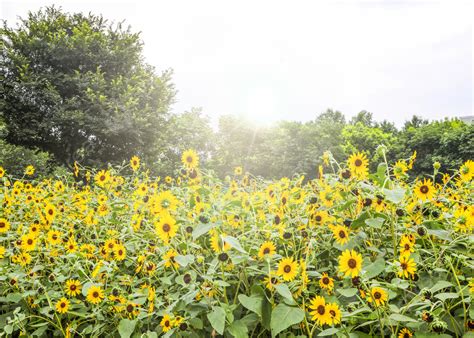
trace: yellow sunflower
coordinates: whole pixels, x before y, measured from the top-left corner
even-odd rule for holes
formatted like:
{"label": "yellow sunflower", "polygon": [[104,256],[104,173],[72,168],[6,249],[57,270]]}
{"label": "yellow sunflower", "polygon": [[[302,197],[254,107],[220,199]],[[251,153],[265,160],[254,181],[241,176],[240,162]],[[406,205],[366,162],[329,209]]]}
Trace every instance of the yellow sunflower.
{"label": "yellow sunflower", "polygon": [[336,325],[340,323],[341,321],[341,311],[339,307],[336,303],[329,303],[327,304],[326,305],[326,310],[328,313],[330,317],[330,319],[327,323],[327,324],[332,325]]}
{"label": "yellow sunflower", "polygon": [[326,289],[329,291],[330,291],[333,289],[334,285],[334,279],[328,276],[328,275],[325,271],[322,275],[322,276],[319,281],[319,284],[321,288]]}
{"label": "yellow sunflower", "polygon": [[155,227],[156,233],[160,238],[163,242],[168,243],[170,239],[174,237],[175,236],[177,231],[177,227],[175,219],[170,215],[166,214],[161,217],[160,217],[159,221],[155,223]]}
{"label": "yellow sunflower", "polygon": [[173,249],[170,249],[165,253],[163,257],[164,261],[164,265],[168,268],[173,266],[174,268],[178,268],[179,266],[179,264],[175,261],[175,257],[179,254]]}
{"label": "yellow sunflower", "polygon": [[119,244],[114,247],[114,256],[115,260],[120,261],[124,260],[126,257],[126,249],[124,245],[123,244]]}
{"label": "yellow sunflower", "polygon": [[408,256],[415,251],[414,248],[414,242],[412,242],[409,238],[404,236],[404,237],[401,238],[399,246],[400,246],[400,255],[408,255]]}
{"label": "yellow sunflower", "polygon": [[8,231],[10,228],[10,223],[4,218],[0,218],[0,233],[4,233]]}
{"label": "yellow sunflower", "polygon": [[34,175],[35,170],[34,166],[30,165],[28,165],[25,169],[25,175],[31,176]]}
{"label": "yellow sunflower", "polygon": [[387,302],[388,298],[388,296],[387,292],[383,289],[379,287],[372,287],[370,291],[370,295],[369,295],[367,300],[370,302],[374,302],[374,306],[379,306],[383,305]]}
{"label": "yellow sunflower", "polygon": [[35,249],[37,240],[35,235],[31,233],[27,233],[21,237],[21,249],[25,251],[31,251]]}
{"label": "yellow sunflower", "polygon": [[332,229],[333,235],[335,239],[338,244],[343,245],[349,241],[349,234],[348,229],[344,226],[339,225],[337,226],[336,226]]}
{"label": "yellow sunflower", "polygon": [[261,245],[258,253],[258,257],[261,259],[265,258],[263,257],[268,257],[274,255],[276,251],[275,245],[272,242],[268,241],[266,242],[265,242]]}
{"label": "yellow sunflower", "polygon": [[415,186],[414,191],[415,196],[423,201],[430,200],[434,197],[436,190],[431,180],[429,179],[425,179],[422,181],[418,181]]}
{"label": "yellow sunflower", "polygon": [[54,246],[60,244],[61,242],[61,234],[59,231],[55,230],[49,230],[47,234],[47,241],[50,245]]}
{"label": "yellow sunflower", "polygon": [[0,259],[3,258],[4,258],[6,250],[5,247],[0,245]]}
{"label": "yellow sunflower", "polygon": [[5,171],[3,167],[0,166],[0,178],[1,178],[5,175]]}
{"label": "yellow sunflower", "polygon": [[285,281],[292,281],[296,276],[298,272],[298,263],[291,257],[289,258],[283,258],[280,262],[278,266],[277,274],[282,277]]}
{"label": "yellow sunflower", "polygon": [[363,179],[367,178],[368,174],[368,160],[365,154],[359,153],[355,153],[350,156],[348,160],[348,166],[350,170],[352,175],[359,179]]}
{"label": "yellow sunflower", "polygon": [[243,168],[240,166],[236,167],[234,169],[234,175],[240,176],[240,174],[241,176],[243,172]]}
{"label": "yellow sunflower", "polygon": [[409,338],[413,336],[413,333],[407,328],[402,328],[399,333],[398,336],[398,338]]}
{"label": "yellow sunflower", "polygon": [[469,182],[474,176],[474,161],[470,160],[468,160],[460,167],[459,172],[460,177],[463,182]]}
{"label": "yellow sunflower", "polygon": [[95,175],[94,180],[97,186],[102,187],[103,187],[110,181],[111,177],[110,172],[107,170],[101,170]]}
{"label": "yellow sunflower", "polygon": [[63,314],[67,312],[69,308],[70,303],[67,299],[63,297],[56,303],[55,307],[57,312]]}
{"label": "yellow sunflower", "polygon": [[413,259],[408,256],[404,255],[403,255],[399,257],[400,269],[397,276],[401,277],[408,278],[410,274],[413,277],[416,271],[416,264]]}
{"label": "yellow sunflower", "polygon": [[328,324],[332,322],[331,316],[329,312],[326,307],[326,303],[324,298],[320,296],[315,296],[310,302],[309,309],[313,311],[309,312],[312,317],[312,320],[317,322],[317,324],[321,326],[325,324]]}
{"label": "yellow sunflower", "polygon": [[354,277],[358,276],[362,268],[362,256],[354,250],[345,250],[339,257],[339,271],[345,274],[346,278],[348,276]]}
{"label": "yellow sunflower", "polygon": [[97,304],[101,302],[104,298],[104,296],[102,288],[99,286],[91,286],[88,291],[87,294],[87,298],[86,296],[87,301],[93,304]]}
{"label": "yellow sunflower", "polygon": [[403,160],[398,160],[393,167],[393,172],[394,176],[398,179],[401,179],[406,177],[406,172],[408,171],[408,167],[405,161]]}
{"label": "yellow sunflower", "polygon": [[173,325],[173,321],[169,315],[167,314],[165,314],[162,319],[160,323],[160,325],[162,328],[163,332],[167,332],[171,329]]}
{"label": "yellow sunflower", "polygon": [[139,169],[140,165],[140,161],[139,157],[135,156],[133,156],[130,160],[130,165],[133,171],[137,171]]}
{"label": "yellow sunflower", "polygon": [[199,158],[195,150],[190,149],[185,151],[184,151],[181,158],[183,165],[188,168],[194,168],[198,166],[199,162]]}
{"label": "yellow sunflower", "polygon": [[66,281],[65,290],[66,294],[70,296],[76,296],[80,294],[81,290],[81,285],[80,281],[72,279]]}

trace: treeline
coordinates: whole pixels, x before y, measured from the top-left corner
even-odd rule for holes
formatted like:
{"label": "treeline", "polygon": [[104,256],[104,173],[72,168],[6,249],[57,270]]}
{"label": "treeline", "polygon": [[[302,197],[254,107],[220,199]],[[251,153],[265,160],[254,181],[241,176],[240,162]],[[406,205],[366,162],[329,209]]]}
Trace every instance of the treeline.
{"label": "treeline", "polygon": [[415,149],[418,156],[413,175],[432,172],[432,162],[437,161],[445,168],[457,167],[465,160],[474,158],[474,127],[457,120],[430,122],[415,117],[399,130],[390,122],[375,122],[370,113],[363,111],[347,122],[341,112],[329,110],[307,122],[282,121],[264,129],[232,116],[222,116],[217,129],[211,127],[210,121],[197,109],[180,114],[171,114],[170,109],[176,94],[170,70],[158,72],[143,59],[141,36],[122,24],[110,23],[101,16],[91,14],[67,13],[52,6],[30,14],[13,28],[4,22],[1,35],[2,49],[0,56],[0,165],[10,172],[20,174],[25,165],[35,165],[38,175],[71,169],[75,160],[86,166],[103,167],[110,163],[123,163],[134,155],[139,155],[154,175],[170,175],[180,167],[180,153],[191,147],[199,152],[204,167],[222,176],[232,173],[234,167],[239,166],[256,175],[275,178],[300,173],[314,176],[324,151],[330,150],[335,158],[341,160],[356,151],[364,151],[372,160],[372,167],[377,165],[376,147],[382,143],[387,147],[389,159],[409,157]]}

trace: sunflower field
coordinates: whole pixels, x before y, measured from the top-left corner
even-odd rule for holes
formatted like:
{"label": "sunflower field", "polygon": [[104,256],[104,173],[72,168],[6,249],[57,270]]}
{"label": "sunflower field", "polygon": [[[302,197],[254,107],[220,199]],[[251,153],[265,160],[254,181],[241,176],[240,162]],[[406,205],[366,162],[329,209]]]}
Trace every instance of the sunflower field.
{"label": "sunflower field", "polygon": [[381,162],[376,172],[368,172],[369,159],[361,153],[354,154],[344,163],[338,163],[328,151],[323,156],[324,165],[318,168],[317,179],[309,180],[302,176],[269,181],[253,176],[240,167],[223,180],[199,167],[199,158],[194,150],[182,153],[183,168],[173,177],[151,177],[137,156],[125,165],[98,170],[82,167],[76,163],[70,176],[38,179],[32,165],[22,173],[8,173],[0,166],[0,336],[131,337],[314,337],[318,336],[351,337],[470,337],[474,328],[474,258],[473,241],[474,216],[473,193],[474,162],[469,161],[447,173],[439,172],[439,163],[434,163],[432,176],[410,180],[409,171],[416,163],[416,153],[395,163]]}

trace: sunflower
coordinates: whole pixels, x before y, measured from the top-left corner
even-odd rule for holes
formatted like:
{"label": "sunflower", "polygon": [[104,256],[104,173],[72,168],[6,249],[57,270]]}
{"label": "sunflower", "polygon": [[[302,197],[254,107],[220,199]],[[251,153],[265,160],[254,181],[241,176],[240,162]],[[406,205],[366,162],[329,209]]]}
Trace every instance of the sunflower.
{"label": "sunflower", "polygon": [[179,254],[173,249],[169,249],[164,255],[163,257],[165,264],[164,262],[165,267],[169,268],[170,267],[178,268],[179,266],[179,264],[175,261],[175,257]]}
{"label": "sunflower", "polygon": [[310,301],[310,305],[308,306],[311,311],[309,312],[312,317],[312,320],[317,322],[320,326],[331,323],[332,319],[330,314],[326,307],[326,303],[324,298],[320,296],[316,296]]}
{"label": "sunflower", "polygon": [[4,177],[5,173],[5,172],[4,168],[0,166],[0,178]]}
{"label": "sunflower", "polygon": [[101,170],[95,175],[94,180],[97,186],[102,187],[103,187],[110,181],[111,177],[110,172],[107,170]]}
{"label": "sunflower", "polygon": [[329,313],[330,317],[330,321],[328,321],[328,324],[331,325],[336,325],[340,323],[341,321],[341,311],[339,307],[336,303],[329,303],[327,304],[326,305],[326,311]]}
{"label": "sunflower", "polygon": [[124,245],[123,244],[119,244],[114,247],[114,257],[117,261],[121,261],[125,259],[126,257],[126,249]]}
{"label": "sunflower", "polygon": [[175,211],[178,206],[179,202],[177,198],[173,195],[171,191],[167,190],[161,192],[157,195],[152,198],[151,201],[151,208],[153,212],[153,213],[157,214],[163,212],[163,211],[168,212]]}
{"label": "sunflower", "polygon": [[259,258],[262,259],[265,257],[268,257],[274,255],[276,251],[275,245],[272,242],[268,241],[266,242],[264,242],[260,247],[258,255]]}
{"label": "sunflower", "polygon": [[398,273],[398,276],[408,278],[410,274],[412,276],[415,274],[416,270],[416,264],[413,259],[408,256],[404,255],[401,255],[399,259],[400,267],[401,268]]}
{"label": "sunflower", "polygon": [[57,245],[61,243],[61,234],[59,231],[55,230],[49,230],[47,234],[47,240],[49,244],[53,246]]}
{"label": "sunflower", "polygon": [[25,175],[31,176],[34,175],[35,170],[34,166],[30,165],[28,165],[25,169]]}
{"label": "sunflower", "polygon": [[194,168],[198,166],[199,162],[199,158],[197,154],[194,150],[190,149],[183,152],[181,159],[184,166],[190,169],[190,168]]}
{"label": "sunflower", "polygon": [[165,314],[162,319],[160,323],[160,325],[162,328],[163,332],[167,332],[172,328],[173,324],[173,322],[171,318],[168,314]]}
{"label": "sunflower", "polygon": [[330,291],[333,289],[334,285],[334,279],[328,276],[328,275],[325,271],[322,275],[322,276],[319,281],[319,284],[321,288],[326,289],[329,291]]}
{"label": "sunflower", "polygon": [[435,193],[435,189],[431,180],[429,179],[425,179],[422,181],[418,181],[415,186],[414,191],[415,196],[423,201],[429,200],[433,199]]}
{"label": "sunflower", "polygon": [[76,296],[80,294],[81,290],[81,285],[80,281],[72,279],[66,281],[65,290],[66,294],[70,296]]}
{"label": "sunflower", "polygon": [[350,156],[348,160],[348,166],[351,172],[351,174],[359,179],[365,179],[368,175],[368,160],[365,154],[359,153],[355,153]]}
{"label": "sunflower", "polygon": [[234,175],[238,176],[242,175],[243,171],[243,168],[240,166],[236,167],[234,169]]}
{"label": "sunflower", "polygon": [[133,171],[137,171],[139,169],[140,165],[140,161],[139,157],[135,156],[133,156],[130,160],[130,165]]}
{"label": "sunflower", "polygon": [[177,227],[175,219],[168,214],[166,214],[161,217],[160,217],[159,221],[155,223],[155,227],[156,233],[160,238],[163,242],[168,243],[170,239],[174,237],[175,236],[177,231]]}
{"label": "sunflower", "polygon": [[398,338],[409,338],[413,336],[413,334],[408,328],[405,328],[401,329],[398,335]]}
{"label": "sunflower", "polygon": [[63,297],[56,303],[55,307],[57,312],[63,314],[67,312],[69,308],[70,303],[67,299]]}
{"label": "sunflower", "polygon": [[10,228],[10,223],[4,218],[0,218],[0,233],[4,233],[8,231]]}
{"label": "sunflower", "polygon": [[414,242],[412,242],[409,238],[404,236],[404,237],[401,238],[399,246],[400,246],[400,255],[406,255],[408,256],[415,251],[414,248]]}
{"label": "sunflower", "polygon": [[362,268],[362,256],[354,250],[345,250],[339,257],[339,271],[345,274],[346,278],[348,276],[354,277],[358,276]]}
{"label": "sunflower", "polygon": [[35,235],[30,233],[27,233],[21,237],[21,249],[25,251],[31,251],[35,249],[37,240]]}
{"label": "sunflower", "polygon": [[278,266],[277,274],[282,277],[285,281],[292,281],[296,276],[298,272],[298,262],[294,261],[292,257],[288,258],[283,258],[280,262]]}
{"label": "sunflower", "polygon": [[368,301],[370,302],[374,302],[374,306],[379,306],[383,305],[387,302],[388,298],[388,296],[387,292],[383,289],[379,287],[372,287],[370,291],[370,296],[369,294]]}
{"label": "sunflower", "polygon": [[393,167],[393,172],[394,176],[398,179],[401,179],[406,177],[406,172],[408,171],[408,167],[405,161],[403,160],[398,160]]}
{"label": "sunflower", "polygon": [[469,182],[474,176],[474,161],[470,160],[468,160],[460,167],[459,172],[460,177],[463,182]]}
{"label": "sunflower", "polygon": [[272,273],[271,273],[265,277],[264,280],[265,287],[269,290],[273,290],[275,285],[278,285],[279,283],[278,277]]}
{"label": "sunflower", "polygon": [[335,239],[338,244],[343,245],[349,241],[349,234],[348,229],[344,226],[338,225],[333,228],[333,235]]}
{"label": "sunflower", "polygon": [[56,214],[56,210],[55,206],[49,203],[47,203],[44,209],[44,213],[47,220],[50,222],[54,219]]}
{"label": "sunflower", "polygon": [[4,258],[6,250],[5,247],[0,245],[0,259],[3,258]]}
{"label": "sunflower", "polygon": [[102,290],[100,286],[91,286],[88,291],[87,294],[87,301],[93,304],[97,304],[101,302],[104,298],[103,290]]}

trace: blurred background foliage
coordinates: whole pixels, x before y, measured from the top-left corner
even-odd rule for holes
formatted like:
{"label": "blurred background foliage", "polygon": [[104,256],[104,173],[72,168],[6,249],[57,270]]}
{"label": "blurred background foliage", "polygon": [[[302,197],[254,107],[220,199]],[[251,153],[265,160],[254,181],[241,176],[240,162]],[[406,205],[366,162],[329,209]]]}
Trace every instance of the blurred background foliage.
{"label": "blurred background foliage", "polygon": [[29,15],[13,28],[4,23],[2,30],[0,110],[0,164],[9,172],[20,175],[26,165],[33,164],[40,175],[72,168],[74,160],[89,166],[102,167],[127,161],[132,155],[138,155],[154,175],[170,175],[181,166],[180,155],[184,149],[192,148],[198,151],[204,168],[215,171],[221,177],[232,173],[234,167],[243,166],[244,170],[268,178],[277,178],[302,173],[314,177],[324,151],[329,150],[337,160],[342,160],[352,153],[359,151],[366,153],[371,160],[372,171],[378,164],[376,149],[381,143],[387,147],[389,159],[408,158],[416,149],[418,156],[412,175],[431,173],[433,161],[439,161],[444,169],[457,167],[463,162],[474,157],[474,125],[455,120],[429,122],[415,116],[400,129],[388,121],[376,122],[370,112],[362,111],[348,121],[341,112],[329,109],[307,122],[283,121],[263,127],[230,115],[223,115],[215,127],[198,107],[179,114],[171,113],[170,108],[174,102],[176,91],[172,82],[172,70],[158,72],[144,61],[140,36],[121,24],[110,23],[102,17],[91,14],[70,14],[52,6]]}

